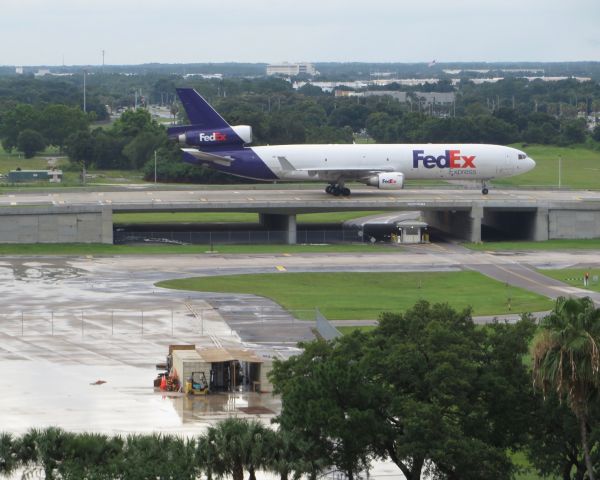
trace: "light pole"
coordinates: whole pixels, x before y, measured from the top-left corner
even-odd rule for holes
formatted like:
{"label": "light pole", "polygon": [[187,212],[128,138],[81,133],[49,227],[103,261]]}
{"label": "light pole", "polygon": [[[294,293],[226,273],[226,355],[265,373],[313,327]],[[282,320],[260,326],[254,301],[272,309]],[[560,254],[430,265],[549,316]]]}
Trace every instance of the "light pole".
{"label": "light pole", "polygon": [[87,72],[84,68],[83,73],[83,107],[84,113],[87,113],[86,106],[86,76]]}
{"label": "light pole", "polygon": [[157,152],[155,149],[154,154],[154,182],[156,185],[157,181]]}
{"label": "light pole", "polygon": [[558,160],[558,188],[561,189],[561,183],[562,157],[563,156],[559,155]]}

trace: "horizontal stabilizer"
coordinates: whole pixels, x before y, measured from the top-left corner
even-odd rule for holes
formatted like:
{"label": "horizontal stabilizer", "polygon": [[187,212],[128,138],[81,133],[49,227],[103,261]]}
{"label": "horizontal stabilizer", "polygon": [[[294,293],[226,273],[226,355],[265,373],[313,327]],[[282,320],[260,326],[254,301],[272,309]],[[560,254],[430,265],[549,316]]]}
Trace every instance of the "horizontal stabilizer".
{"label": "horizontal stabilizer", "polygon": [[190,148],[185,148],[181,150],[199,160],[209,162],[223,166],[229,167],[233,161],[233,159],[201,151],[196,149]]}

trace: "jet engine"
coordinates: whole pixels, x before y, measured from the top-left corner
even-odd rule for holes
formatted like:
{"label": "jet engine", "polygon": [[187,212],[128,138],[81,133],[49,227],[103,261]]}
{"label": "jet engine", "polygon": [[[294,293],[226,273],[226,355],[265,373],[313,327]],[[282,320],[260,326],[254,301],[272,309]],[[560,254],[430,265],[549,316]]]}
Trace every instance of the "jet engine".
{"label": "jet engine", "polygon": [[403,188],[404,184],[404,174],[400,172],[383,172],[368,178],[366,182],[367,185],[376,187],[380,189],[391,190],[398,190]]}

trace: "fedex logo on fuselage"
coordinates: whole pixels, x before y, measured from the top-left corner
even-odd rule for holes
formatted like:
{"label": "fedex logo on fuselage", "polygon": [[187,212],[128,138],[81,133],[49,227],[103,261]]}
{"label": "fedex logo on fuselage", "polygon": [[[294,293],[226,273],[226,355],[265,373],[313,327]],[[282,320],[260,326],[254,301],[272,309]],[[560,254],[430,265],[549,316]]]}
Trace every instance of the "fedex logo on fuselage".
{"label": "fedex logo on fuselage", "polygon": [[423,166],[428,169],[436,168],[465,169],[475,169],[476,167],[474,163],[476,156],[474,155],[470,156],[462,155],[460,150],[446,150],[444,155],[435,156],[433,155],[424,155],[424,150],[413,150],[413,168],[419,168],[419,162],[422,162]]}
{"label": "fedex logo on fuselage", "polygon": [[224,141],[228,138],[227,137],[226,135],[220,132],[213,132],[212,134],[208,134],[204,132],[200,132],[199,137],[199,141],[202,142],[219,142]]}

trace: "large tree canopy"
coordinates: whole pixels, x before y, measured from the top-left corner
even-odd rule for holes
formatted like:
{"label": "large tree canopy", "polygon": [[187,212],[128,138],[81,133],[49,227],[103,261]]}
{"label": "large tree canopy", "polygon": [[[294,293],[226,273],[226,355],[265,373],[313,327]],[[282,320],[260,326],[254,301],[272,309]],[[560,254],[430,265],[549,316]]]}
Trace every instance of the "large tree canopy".
{"label": "large tree canopy", "polygon": [[346,336],[333,343],[319,342],[304,345],[305,353],[284,362],[276,362],[272,376],[276,389],[282,395],[283,409],[279,420],[281,428],[309,438],[315,447],[315,463],[326,457],[350,476],[360,470],[373,456],[390,457],[409,480],[420,479],[423,472],[430,472],[438,478],[511,478],[512,465],[507,452],[525,441],[533,401],[528,372],[523,360],[536,325],[527,317],[515,325],[495,324],[481,328],[474,326],[469,310],[458,312],[445,305],[432,305],[423,301],[403,314],[383,314],[379,326],[371,333]]}

